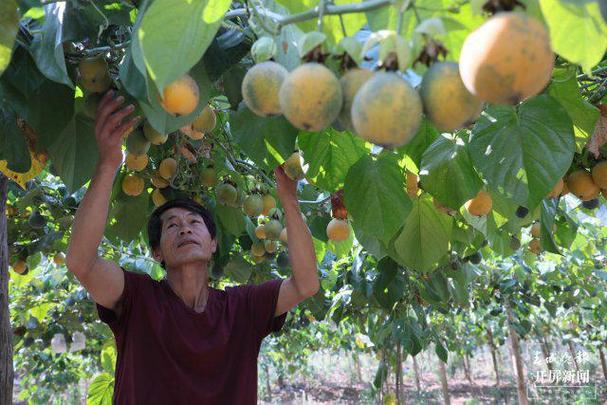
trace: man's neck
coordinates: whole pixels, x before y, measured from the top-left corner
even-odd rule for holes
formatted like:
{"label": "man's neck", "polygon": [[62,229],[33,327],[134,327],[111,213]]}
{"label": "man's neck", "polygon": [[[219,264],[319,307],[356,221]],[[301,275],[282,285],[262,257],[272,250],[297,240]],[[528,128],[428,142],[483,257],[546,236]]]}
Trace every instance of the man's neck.
{"label": "man's neck", "polygon": [[167,269],[167,282],[177,296],[181,298],[186,305],[198,312],[202,312],[206,306],[209,291],[208,280],[207,263],[192,263],[175,268]]}

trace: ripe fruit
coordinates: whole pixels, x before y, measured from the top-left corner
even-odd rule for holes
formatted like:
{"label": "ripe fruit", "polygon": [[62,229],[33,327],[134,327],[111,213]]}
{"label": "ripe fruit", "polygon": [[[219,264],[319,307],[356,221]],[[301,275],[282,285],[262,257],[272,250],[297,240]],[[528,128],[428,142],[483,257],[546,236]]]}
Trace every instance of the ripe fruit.
{"label": "ripe fruit", "polygon": [[576,170],[569,175],[567,179],[567,184],[569,191],[573,193],[577,197],[581,200],[585,201],[597,198],[600,192],[600,188],[595,184],[592,177],[589,173],[584,170]]}
{"label": "ripe fruit", "polygon": [[27,270],[27,265],[25,261],[19,259],[12,265],[13,269],[16,273],[24,275]]}
{"label": "ripe fruit", "polygon": [[529,250],[535,254],[537,255],[541,252],[541,248],[540,241],[541,240],[533,238],[529,243]]}
{"label": "ripe fruit", "polygon": [[489,193],[481,190],[477,194],[473,199],[467,201],[464,205],[469,214],[476,216],[484,216],[488,214],[491,210],[492,206],[492,199]]}
{"label": "ripe fruit", "polygon": [[215,190],[216,194],[217,201],[222,204],[231,206],[235,205],[238,197],[238,192],[234,186],[228,183],[222,183],[217,186]]}
{"label": "ripe fruit", "polygon": [[199,115],[192,123],[194,129],[203,133],[209,133],[215,128],[216,124],[216,115],[213,109],[208,105],[206,105]]}
{"label": "ripe fruit", "polygon": [[262,214],[266,216],[268,215],[270,210],[276,207],[276,202],[274,198],[269,194],[267,194],[263,196],[263,210]]}
{"label": "ripe fruit", "polygon": [[199,179],[202,185],[209,187],[215,186],[217,183],[217,178],[215,169],[212,167],[207,167],[201,170]]}
{"label": "ripe fruit", "polygon": [[328,238],[333,241],[343,241],[348,239],[350,233],[350,229],[347,221],[335,218],[333,218],[327,226],[326,230]]}
{"label": "ripe fruit", "polygon": [[129,134],[126,139],[126,147],[128,152],[135,155],[143,155],[147,154],[151,144],[147,139],[142,130],[136,129]]}
{"label": "ripe fruit", "polygon": [[146,138],[151,144],[158,145],[162,144],[166,142],[168,138],[168,134],[163,134],[155,129],[146,121],[143,127],[143,131]]}
{"label": "ripe fruit", "polygon": [[284,244],[287,245],[288,241],[287,229],[288,228],[284,227],[281,232],[279,236],[279,240]]}
{"label": "ripe fruit", "polygon": [[123,178],[122,185],[122,189],[125,194],[131,196],[138,196],[143,192],[144,188],[144,179],[134,174],[128,174]]}
{"label": "ripe fruit", "polygon": [[159,175],[166,180],[170,180],[175,174],[177,170],[177,161],[172,158],[165,158],[160,164],[158,170]]}
{"label": "ripe fruit", "polygon": [[32,213],[29,217],[28,222],[31,227],[35,229],[39,229],[43,228],[46,224],[46,220],[44,216],[41,215],[39,211],[36,210],[32,212]]}
{"label": "ripe fruit", "polygon": [[266,252],[264,242],[260,241],[261,242],[253,242],[252,246],[251,247],[251,252],[253,256],[263,256]]}
{"label": "ripe fruit", "polygon": [[380,72],[374,74],[360,89],[354,99],[352,106],[352,121],[357,134],[369,142],[388,147],[394,147],[404,145],[412,139],[418,129],[422,116],[422,105],[420,97],[410,84],[393,72]]}
{"label": "ripe fruit", "polygon": [[531,228],[530,232],[533,238],[539,238],[540,236],[541,225],[539,222],[535,222],[531,227]]}
{"label": "ripe fruit", "polygon": [[422,100],[425,113],[438,129],[446,131],[452,131],[461,127],[475,118],[479,109],[482,107],[482,102],[467,90],[460,77],[458,64],[453,62],[443,62],[433,64],[425,74],[420,89],[420,95]]}
{"label": "ripe fruit", "polygon": [[274,240],[265,240],[264,243],[264,247],[266,252],[269,253],[273,253],[277,251],[278,247],[278,243]]}
{"label": "ripe fruit", "polygon": [[185,75],[166,86],[163,91],[161,103],[162,107],[170,114],[187,115],[193,112],[197,107],[199,100],[199,87],[195,80],[187,74]]}
{"label": "ripe fruit", "polygon": [[343,102],[341,85],[333,73],[326,66],[316,63],[307,63],[298,67],[287,75],[279,91],[279,101],[281,110],[285,116],[295,127],[309,131],[319,131],[330,125],[337,117],[341,110]]}
{"label": "ripe fruit", "polygon": [[53,262],[58,265],[61,265],[65,263],[65,256],[62,252],[58,252],[53,258]]}
{"label": "ripe fruit", "polygon": [[156,171],[154,171],[151,176],[151,184],[158,188],[163,188],[168,187],[170,183],[166,180],[160,176],[160,174]]}
{"label": "ripe fruit", "polygon": [[281,223],[277,220],[273,219],[266,223],[264,227],[265,234],[267,239],[275,240],[279,240],[280,234],[283,228]]}
{"label": "ripe fruit", "polygon": [[256,217],[260,215],[263,211],[263,200],[261,196],[256,194],[252,194],[254,195],[250,195],[244,200],[243,207],[246,214],[251,217]]}
{"label": "ripe fruit", "polygon": [[607,161],[601,161],[593,167],[592,172],[592,177],[594,182],[598,187],[603,189],[607,189]]}
{"label": "ripe fruit", "polygon": [[110,88],[112,81],[110,77],[107,63],[102,54],[94,57],[81,60],[78,66],[78,69],[80,77],[79,83],[82,88],[91,93],[103,93]]}
{"label": "ripe fruit", "polygon": [[139,171],[144,170],[148,163],[148,156],[144,154],[145,155],[136,155],[128,153],[125,159],[125,163],[128,169],[135,171]]}
{"label": "ripe fruit", "polygon": [[253,254],[252,259],[255,264],[259,264],[265,261],[265,257],[264,255],[258,256],[254,255]]}
{"label": "ripe fruit", "polygon": [[529,97],[538,94],[547,84],[550,79],[554,61],[554,55],[551,49],[548,32],[542,23],[533,18],[521,13],[498,13],[467,37],[462,47],[459,61],[461,77],[467,89],[482,100],[500,104],[516,104]]}
{"label": "ripe fruit", "polygon": [[252,112],[259,116],[265,117],[282,114],[279,99],[279,91],[284,81],[288,74],[288,70],[278,63],[271,61],[267,61],[258,64],[249,69],[244,77],[241,88],[242,95],[245,103]]}
{"label": "ripe fruit", "polygon": [[152,200],[156,208],[162,205],[167,202],[166,198],[164,196],[161,192],[160,189],[156,188],[152,193]]}
{"label": "ripe fruit", "polygon": [[255,230],[255,234],[257,238],[261,239],[265,239],[266,238],[265,229],[264,225],[258,225]]}
{"label": "ripe fruit", "polygon": [[295,152],[284,162],[283,166],[285,173],[290,179],[295,180],[302,180],[305,176],[302,166],[302,157],[298,152]]}
{"label": "ripe fruit", "polygon": [[340,79],[340,84],[342,88],[343,100],[343,104],[341,112],[338,118],[338,122],[346,129],[351,132],[355,131],[352,123],[351,114],[352,105],[355,95],[363,84],[372,77],[373,73],[371,70],[367,69],[354,68],[347,71]]}
{"label": "ripe fruit", "polygon": [[406,175],[406,191],[410,198],[416,198],[418,194],[419,189],[418,185],[418,181],[419,179],[417,175],[407,170]]}
{"label": "ripe fruit", "polygon": [[557,181],[553,188],[547,196],[547,198],[555,198],[561,195],[562,192],[564,187],[564,182],[562,178]]}

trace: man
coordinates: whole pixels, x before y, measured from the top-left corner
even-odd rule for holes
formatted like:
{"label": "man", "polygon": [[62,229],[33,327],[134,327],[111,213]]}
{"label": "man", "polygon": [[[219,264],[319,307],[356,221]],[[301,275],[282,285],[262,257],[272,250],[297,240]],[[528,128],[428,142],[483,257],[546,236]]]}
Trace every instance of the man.
{"label": "man", "polygon": [[124,99],[108,92],[101,101],[97,112],[95,130],[99,153],[99,161],[87,192],[82,200],[75,217],[66,262],[68,268],[89,292],[96,303],[100,319],[109,325],[115,336],[118,351],[115,382],[114,403],[122,404],[255,404],[257,397],[257,358],[262,339],[283,326],[287,311],[318,291],[319,285],[314,249],[309,231],[302,219],[296,196],[296,183],[288,178],[280,167],[275,170],[278,195],[284,210],[288,232],[293,275],[285,280],[276,279],[257,285],[246,285],[218,290],[208,286],[208,264],[217,247],[214,221],[203,207],[191,200],[173,200],[156,209],[148,223],[149,242],[155,259],[161,262],[167,273],[166,279],[158,282],[145,275],[124,271],[117,264],[99,257],[97,252],[106,224],[113,179],[122,162],[121,147],[124,135],[138,122],[138,118],[126,119],[134,109],[132,105],[119,109]]}

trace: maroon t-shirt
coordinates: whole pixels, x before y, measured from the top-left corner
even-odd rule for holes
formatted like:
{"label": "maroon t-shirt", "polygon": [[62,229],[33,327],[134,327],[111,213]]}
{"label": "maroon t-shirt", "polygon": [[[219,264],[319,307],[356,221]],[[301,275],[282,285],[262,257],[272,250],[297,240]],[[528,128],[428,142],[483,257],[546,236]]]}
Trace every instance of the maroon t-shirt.
{"label": "maroon t-shirt", "polygon": [[262,339],[269,334],[281,330],[287,313],[274,317],[279,291],[282,280],[276,279],[257,285],[244,285],[221,290],[210,288],[206,309],[200,313],[187,306],[173,291],[166,280],[156,281],[146,275],[125,271],[125,284],[121,317],[117,317],[115,312],[98,304],[97,308],[100,319],[109,325],[115,336],[117,347],[117,359],[115,379],[114,404],[257,404],[257,359]]}

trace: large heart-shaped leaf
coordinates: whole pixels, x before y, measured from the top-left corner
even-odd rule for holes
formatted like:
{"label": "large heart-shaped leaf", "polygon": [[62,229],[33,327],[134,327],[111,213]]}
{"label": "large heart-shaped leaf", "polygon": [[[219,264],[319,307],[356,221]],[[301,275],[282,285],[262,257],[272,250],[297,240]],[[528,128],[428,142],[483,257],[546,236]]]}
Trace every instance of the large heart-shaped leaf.
{"label": "large heart-shaped leaf", "polygon": [[148,212],[150,205],[150,198],[146,189],[139,195],[134,197],[125,195],[121,189],[121,185],[124,174],[123,173],[115,179],[114,190],[116,196],[113,200],[109,215],[110,221],[106,230],[106,236],[116,243],[120,240],[128,243],[136,239],[146,223],[148,216]]}
{"label": "large heart-shaped leaf", "polygon": [[501,192],[518,203],[532,209],[544,198],[556,183],[566,172],[570,166],[575,148],[572,123],[565,109],[553,98],[547,95],[541,95],[528,100],[517,107],[505,106],[493,106],[487,110],[488,116],[481,118],[473,128],[469,151],[476,168],[488,182],[489,187]]}
{"label": "large heart-shaped leaf", "polygon": [[300,132],[298,139],[298,145],[303,152],[305,161],[309,166],[306,176],[312,183],[325,190],[332,192],[336,191],[342,187],[347,173],[351,166],[359,160],[359,158],[368,153],[364,140],[347,132],[340,132],[332,128],[329,128],[320,132]]}
{"label": "large heart-shaped leaf", "polygon": [[12,49],[16,38],[19,21],[19,15],[17,11],[17,3],[13,0],[5,0],[0,3],[0,76],[9,64],[11,57]]}
{"label": "large heart-shaped leaf", "polygon": [[32,163],[25,137],[17,125],[17,117],[14,111],[7,105],[3,105],[0,109],[0,160],[6,160],[8,169],[15,172],[26,173],[30,168]]}
{"label": "large heart-shaped leaf", "polygon": [[114,391],[114,377],[108,373],[103,373],[96,376],[95,378],[88,387],[87,404],[96,405],[111,405]]}
{"label": "large heart-shaped leaf", "polygon": [[344,192],[345,204],[358,229],[371,236],[376,236],[380,241],[388,242],[396,233],[403,223],[411,207],[411,202],[404,192],[404,174],[398,164],[397,157],[391,154],[384,154],[378,158],[374,158],[368,155],[361,157],[358,162],[351,167],[345,179]]}

